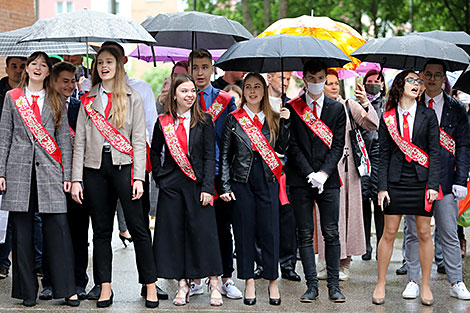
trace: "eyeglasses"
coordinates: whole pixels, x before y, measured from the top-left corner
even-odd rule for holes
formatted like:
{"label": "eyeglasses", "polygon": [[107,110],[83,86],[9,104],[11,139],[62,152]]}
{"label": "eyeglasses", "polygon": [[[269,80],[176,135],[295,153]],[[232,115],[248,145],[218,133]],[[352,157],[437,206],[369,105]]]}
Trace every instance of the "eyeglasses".
{"label": "eyeglasses", "polygon": [[428,80],[430,80],[434,78],[434,80],[441,80],[444,76],[445,75],[439,72],[433,74],[429,72],[428,72],[426,73],[425,73],[424,77]]}
{"label": "eyeglasses", "polygon": [[410,77],[409,77],[405,79],[405,81],[411,84],[415,84],[416,83],[420,85],[424,84],[423,83],[423,80],[419,78],[414,79]]}

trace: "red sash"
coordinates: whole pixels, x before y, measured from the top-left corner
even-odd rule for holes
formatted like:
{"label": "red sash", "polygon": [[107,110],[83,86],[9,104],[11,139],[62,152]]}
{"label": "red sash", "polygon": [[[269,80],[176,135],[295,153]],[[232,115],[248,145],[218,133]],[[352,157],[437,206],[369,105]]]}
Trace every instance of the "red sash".
{"label": "red sash", "polygon": [[174,123],[173,119],[170,114],[164,115],[162,113],[159,117],[163,132],[169,151],[172,156],[174,160],[183,172],[190,178],[195,181],[197,180],[195,173],[188,159],[181,146],[177,137]]}
{"label": "red sash", "polygon": [[260,155],[273,173],[280,184],[279,197],[281,204],[284,205],[289,203],[286,192],[286,182],[285,175],[282,170],[282,164],[271,145],[269,143],[259,128],[255,126],[245,110],[242,108],[236,110],[232,113],[244,131],[248,136],[255,149]]}
{"label": "red sash", "polygon": [[211,115],[212,119],[214,123],[228,105],[232,97],[231,95],[226,92],[222,90],[221,89],[218,95],[207,111],[207,113]]}
{"label": "red sash", "polygon": [[454,139],[441,128],[440,129],[440,143],[443,148],[444,148],[455,157],[455,152],[456,146],[455,148],[455,143]]}
{"label": "red sash", "polygon": [[22,89],[21,88],[17,88],[8,92],[12,99],[17,109],[20,116],[27,127],[30,130],[34,137],[40,145],[49,155],[61,165],[61,169],[63,170],[61,149],[60,149],[55,141],[45,128],[37,119]]}
{"label": "red sash", "polygon": [[88,97],[89,92],[81,97],[81,101],[88,115],[96,128],[111,145],[120,152],[130,155],[132,158],[131,181],[131,185],[133,185],[133,166],[134,162],[133,155],[133,148],[131,144],[126,137],[121,134],[118,130],[111,125],[103,115],[96,111],[92,108],[92,104],[95,98],[96,97]]}
{"label": "red sash", "polygon": [[297,97],[289,101],[289,103],[301,119],[314,133],[316,135],[330,148],[332,143],[333,138],[333,134],[329,127],[318,118],[315,117],[312,111],[302,98]]}

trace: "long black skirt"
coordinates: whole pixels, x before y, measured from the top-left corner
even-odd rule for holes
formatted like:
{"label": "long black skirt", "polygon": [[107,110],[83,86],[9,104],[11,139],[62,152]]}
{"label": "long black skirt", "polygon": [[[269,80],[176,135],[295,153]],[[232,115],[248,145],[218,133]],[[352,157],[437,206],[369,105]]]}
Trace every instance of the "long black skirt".
{"label": "long black skirt", "polygon": [[395,215],[408,215],[433,216],[432,209],[429,213],[425,211],[426,189],[427,182],[419,181],[417,175],[413,162],[404,162],[400,179],[398,183],[389,182],[388,190],[390,198],[390,202],[388,206],[384,211],[384,214]]}
{"label": "long black skirt", "polygon": [[189,178],[179,169],[158,180],[160,185],[153,245],[157,276],[161,278],[174,279],[196,279],[223,274],[222,265],[214,207],[210,205],[204,206],[200,203],[201,184],[193,181]]}

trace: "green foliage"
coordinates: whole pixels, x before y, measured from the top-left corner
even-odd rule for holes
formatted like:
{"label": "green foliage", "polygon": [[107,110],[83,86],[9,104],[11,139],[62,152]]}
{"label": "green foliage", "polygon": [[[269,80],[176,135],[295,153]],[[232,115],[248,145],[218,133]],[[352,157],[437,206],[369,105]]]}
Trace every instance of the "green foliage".
{"label": "green foliage", "polygon": [[152,68],[144,73],[143,72],[142,79],[145,81],[151,86],[155,96],[158,96],[161,92],[162,88],[165,78],[169,77],[171,72],[171,65],[170,67],[166,66],[161,66],[156,68]]}

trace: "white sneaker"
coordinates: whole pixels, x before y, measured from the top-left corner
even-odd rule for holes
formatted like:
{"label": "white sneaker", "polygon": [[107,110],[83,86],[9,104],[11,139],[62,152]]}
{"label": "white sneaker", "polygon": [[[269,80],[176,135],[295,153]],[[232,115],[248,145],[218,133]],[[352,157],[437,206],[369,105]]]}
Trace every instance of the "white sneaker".
{"label": "white sneaker", "polygon": [[327,274],[326,268],[323,269],[317,273],[317,278],[320,280],[326,280],[328,275]]}
{"label": "white sneaker", "polygon": [[241,299],[243,296],[242,292],[236,287],[232,279],[228,279],[222,286],[221,294],[226,296],[231,299]]}
{"label": "white sneaker", "polygon": [[191,282],[190,285],[190,290],[189,295],[190,297],[194,295],[200,295],[204,293],[204,285],[202,281],[201,282],[200,284],[196,284],[195,282]]}
{"label": "white sneaker", "polygon": [[340,267],[339,276],[339,280],[342,281],[347,281],[349,278],[349,269],[347,268],[342,267],[341,269]]}
{"label": "white sneaker", "polygon": [[418,297],[419,293],[419,285],[415,282],[410,280],[402,294],[402,297],[405,299],[415,299]]}
{"label": "white sneaker", "polygon": [[457,298],[461,300],[470,300],[470,293],[467,289],[464,283],[465,282],[459,282],[454,285],[450,287],[450,296],[453,297]]}

